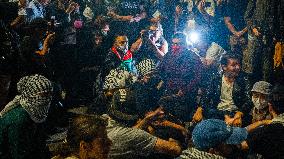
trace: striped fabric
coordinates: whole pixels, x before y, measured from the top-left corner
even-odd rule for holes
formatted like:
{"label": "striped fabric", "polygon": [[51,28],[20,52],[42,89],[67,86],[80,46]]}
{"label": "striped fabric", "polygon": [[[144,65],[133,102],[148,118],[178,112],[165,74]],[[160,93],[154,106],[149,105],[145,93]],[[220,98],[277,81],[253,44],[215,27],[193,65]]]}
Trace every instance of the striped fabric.
{"label": "striped fabric", "polygon": [[181,153],[183,154],[181,155],[177,158],[175,159],[225,159],[224,157],[209,153],[205,152],[206,151],[201,151],[195,148],[189,148],[185,150]]}
{"label": "striped fabric", "polygon": [[123,69],[118,68],[110,71],[110,73],[106,76],[105,81],[103,87],[104,90],[110,90],[115,89],[124,88],[135,82],[137,80],[135,76],[129,72]]}

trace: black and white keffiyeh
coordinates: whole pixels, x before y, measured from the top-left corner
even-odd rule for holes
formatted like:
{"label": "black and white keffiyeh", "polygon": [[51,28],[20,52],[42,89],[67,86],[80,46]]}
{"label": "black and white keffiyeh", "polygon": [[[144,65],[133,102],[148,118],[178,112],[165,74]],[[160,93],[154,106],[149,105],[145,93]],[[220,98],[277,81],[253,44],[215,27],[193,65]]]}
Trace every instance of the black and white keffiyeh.
{"label": "black and white keffiyeh", "polygon": [[124,88],[135,82],[137,79],[137,77],[133,74],[131,72],[127,71],[124,69],[117,68],[112,70],[111,70],[109,74],[106,77],[104,82],[103,87],[104,90],[108,90]]}
{"label": "black and white keffiyeh", "polygon": [[136,67],[138,71],[139,75],[144,76],[152,72],[156,69],[156,64],[154,60],[152,59],[145,59],[143,60],[136,65]]}
{"label": "black and white keffiyeh", "polygon": [[20,105],[25,109],[30,116],[33,121],[37,123],[39,123],[44,122],[47,117],[52,97],[51,91],[53,90],[51,81],[50,81],[45,77],[41,75],[36,74],[31,76],[26,76],[20,79],[20,80],[17,84],[17,89],[19,93],[12,101],[8,103],[5,107],[0,113],[1,117],[14,108]]}

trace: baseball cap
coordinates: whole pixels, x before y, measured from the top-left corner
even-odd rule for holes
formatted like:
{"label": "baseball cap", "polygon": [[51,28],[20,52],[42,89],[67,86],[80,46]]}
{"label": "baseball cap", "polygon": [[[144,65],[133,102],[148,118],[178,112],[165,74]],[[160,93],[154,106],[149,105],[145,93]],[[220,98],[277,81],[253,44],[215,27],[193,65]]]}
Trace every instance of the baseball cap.
{"label": "baseball cap", "polygon": [[256,82],[253,86],[252,90],[250,91],[254,92],[257,92],[268,95],[271,93],[272,85],[269,83],[265,81],[258,81],[260,82]]}
{"label": "baseball cap", "polygon": [[202,150],[206,150],[210,148],[213,148],[217,146],[222,143],[234,145],[239,144],[243,141],[246,140],[248,133],[246,129],[245,128],[233,127],[227,125],[224,121],[217,119],[208,119],[202,121],[196,125],[192,133],[193,144],[194,144],[197,149]]}

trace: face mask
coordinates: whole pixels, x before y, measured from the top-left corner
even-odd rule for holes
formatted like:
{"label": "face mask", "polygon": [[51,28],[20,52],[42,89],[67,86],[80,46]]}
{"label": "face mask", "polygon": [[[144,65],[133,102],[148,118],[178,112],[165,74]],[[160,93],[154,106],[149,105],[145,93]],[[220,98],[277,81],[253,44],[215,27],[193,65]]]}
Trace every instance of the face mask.
{"label": "face mask", "polygon": [[172,50],[174,54],[179,53],[181,52],[182,48],[180,45],[173,45],[172,48]]}
{"label": "face mask", "polygon": [[257,108],[259,110],[261,110],[267,107],[268,105],[268,101],[264,99],[265,100],[260,100],[260,98],[256,98],[252,97],[252,101],[256,109]]}
{"label": "face mask", "polygon": [[117,50],[124,52],[126,52],[128,49],[128,47],[126,46],[117,46]]}

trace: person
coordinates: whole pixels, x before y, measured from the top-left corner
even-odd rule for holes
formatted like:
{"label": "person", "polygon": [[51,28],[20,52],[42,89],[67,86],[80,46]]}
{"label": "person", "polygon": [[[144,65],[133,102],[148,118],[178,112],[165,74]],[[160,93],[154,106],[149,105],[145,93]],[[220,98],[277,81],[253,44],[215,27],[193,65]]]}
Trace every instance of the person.
{"label": "person", "polygon": [[250,133],[249,134],[246,140],[247,141],[242,142],[242,149],[246,150],[250,149],[249,150],[255,153],[260,154],[263,158],[272,159],[282,159],[284,155],[284,150],[282,146],[278,146],[283,144],[284,138],[283,132],[284,132],[283,117],[284,111],[284,89],[283,85],[275,85],[270,95],[269,100],[269,110],[273,117],[271,124],[267,125],[264,126],[256,129]]}
{"label": "person", "polygon": [[259,81],[254,84],[252,90],[251,89],[252,95],[252,101],[254,105],[254,106],[251,111],[252,117],[252,123],[256,122],[257,121],[268,119],[270,119],[272,118],[269,112],[268,107],[268,98],[271,92],[272,85],[270,83],[263,81]]}
{"label": "person", "polygon": [[37,18],[28,24],[27,29],[28,33],[22,40],[20,44],[20,55],[21,59],[20,64],[20,70],[22,75],[28,75],[38,73],[36,74],[41,74],[46,76],[50,75],[50,71],[46,64],[46,54],[48,54],[49,50],[50,47],[53,42],[55,37],[55,33],[50,33],[46,35],[48,25],[47,21],[42,18]]}
{"label": "person", "polygon": [[17,87],[19,94],[11,101],[10,101],[0,113],[0,158],[6,159],[33,158],[40,158],[44,159],[49,157],[49,154],[46,148],[45,141],[45,133],[40,124],[46,120],[51,102],[52,98],[52,93],[53,89],[51,81],[45,77],[41,75],[35,74],[36,75],[26,76],[20,79],[21,80],[17,83]]}
{"label": "person", "polygon": [[113,21],[110,26],[110,28],[114,35],[119,34],[126,34],[129,39],[130,43],[133,43],[138,36],[139,36],[139,32],[137,32],[137,30],[141,30],[146,26],[144,26],[146,22],[147,12],[148,5],[146,0],[117,0],[119,1],[111,0],[113,1],[109,1],[107,15],[113,19]]}
{"label": "person", "polygon": [[115,92],[114,93],[111,101],[109,106],[108,113],[103,115],[103,116],[108,118],[108,123],[107,130],[109,138],[113,141],[109,155],[109,159],[117,159],[122,158],[126,159],[131,158],[136,158],[147,157],[153,153],[160,153],[175,156],[179,155],[181,151],[181,148],[177,142],[170,140],[168,141],[154,136],[143,130],[148,128],[149,124],[164,114],[161,107],[156,109],[157,110],[152,111],[147,114],[138,122],[139,112],[135,104],[136,101],[134,92],[127,89],[120,89]]}
{"label": "person", "polygon": [[10,23],[11,28],[16,29],[17,29],[22,26],[23,26],[24,22],[25,24],[25,19],[27,15],[26,9],[28,4],[28,1],[24,0],[19,0],[18,3],[18,10],[17,14],[18,14],[16,18]]}
{"label": "person", "polygon": [[63,146],[62,144],[63,148],[59,154],[51,159],[64,159],[62,158],[69,159],[107,159],[110,148],[112,141],[108,138],[106,128],[106,120],[101,117],[93,115],[79,115],[73,119],[68,129],[66,138],[67,142]]}
{"label": "person", "polygon": [[[212,78],[212,82],[208,82],[209,85],[205,91],[204,96],[201,103],[207,113],[207,118],[214,118],[223,119],[224,115],[234,116],[237,111],[244,112],[245,123],[248,124],[250,123],[250,117],[248,113],[251,108],[251,101],[249,93],[250,91],[250,84],[246,75],[242,72],[240,72],[241,67],[240,62],[239,56],[230,52],[221,57],[221,62],[222,72],[221,76],[216,76]],[[215,109],[217,111],[210,112]]]}
{"label": "person", "polygon": [[239,145],[246,140],[248,133],[246,129],[244,128],[233,127],[227,126],[225,122],[221,120],[217,119],[208,119],[202,121],[195,126],[192,133],[192,141],[194,146],[184,150],[178,159],[195,159],[199,158],[206,159],[221,159],[233,157],[236,157],[240,151],[238,149],[237,145]]}
{"label": "person", "polygon": [[226,26],[229,31],[230,39],[230,44],[231,50],[239,52],[242,56],[242,52],[246,45],[246,41],[245,36],[248,30],[246,24],[245,19],[244,21],[244,16],[246,9],[248,1],[245,0],[245,1],[238,2],[234,1],[226,1],[223,8],[224,12],[223,11],[224,21]]}
{"label": "person", "polygon": [[222,13],[222,9],[223,11],[225,1],[217,0],[198,0],[194,2],[193,11],[194,16],[194,20],[199,30],[202,30],[199,32],[206,33],[208,37],[205,37],[208,39],[209,43],[214,42],[218,43],[221,47],[227,50],[227,41],[226,39],[227,31],[226,27],[224,23],[224,19]]}
{"label": "person", "polygon": [[161,64],[158,68],[164,78],[166,82],[166,85],[173,85],[172,89],[177,90],[182,89],[184,93],[187,92],[193,92],[197,89],[197,85],[201,76],[200,69],[199,69],[202,64],[199,57],[196,53],[189,50],[187,46],[186,39],[186,35],[183,33],[177,33],[173,36],[172,40],[172,44],[170,52],[168,53]]}
{"label": "person", "polygon": [[156,69],[156,64],[150,59],[146,59],[141,62],[136,66],[140,76],[138,78],[139,80],[133,84],[133,86],[136,92],[136,96],[137,100],[136,105],[138,109],[140,114],[144,115],[146,112],[151,111],[157,107],[158,103],[159,100],[162,94],[163,94],[164,88],[163,82]]}
{"label": "person", "polygon": [[166,54],[167,54],[168,50],[168,43],[163,36],[163,30],[161,24],[154,24],[156,25],[151,25],[147,31],[143,30],[141,34],[142,34],[141,37],[139,37],[135,43],[133,43],[131,47],[134,52],[137,52],[137,56],[136,57],[137,63],[138,63],[144,60],[151,59],[157,66]]}
{"label": "person", "polygon": [[191,119],[191,115],[192,111],[197,105],[196,100],[197,92],[201,77],[202,64],[200,59],[198,55],[194,52],[188,49],[186,41],[186,35],[183,33],[178,33],[173,36],[171,49],[169,53],[165,56],[158,69],[163,80],[166,88],[166,92],[164,96],[161,100],[161,104],[177,117],[183,121],[188,121]]}
{"label": "person", "polygon": [[279,42],[283,36],[283,6],[283,1],[273,1],[273,2],[265,0],[249,0],[248,2],[247,9],[244,16],[248,29],[248,41],[247,52],[244,52],[244,63],[246,67],[245,71],[251,74],[253,82],[257,81],[262,80],[272,83],[274,77],[273,74],[273,53],[275,42]]}
{"label": "person", "polygon": [[75,77],[76,82],[73,86],[74,92],[74,97],[76,97],[83,101],[83,103],[84,103],[88,104],[93,102],[92,101],[98,94],[100,90],[100,85],[102,82],[100,76],[100,72],[103,67],[104,62],[107,51],[107,50],[104,45],[104,41],[103,36],[100,31],[96,31],[92,33],[89,32],[89,37],[85,37],[91,41],[86,40],[87,42],[83,45],[82,45],[80,50],[82,51],[78,57],[77,58],[77,67],[79,70]]}
{"label": "person", "polygon": [[120,69],[125,70],[129,72],[136,73],[136,69],[134,64],[132,56],[133,56],[133,51],[130,49],[128,49],[128,37],[124,35],[118,35],[115,39],[113,45],[106,56],[104,63],[104,68],[102,72],[102,77],[104,78],[109,74],[111,70],[119,68]]}

